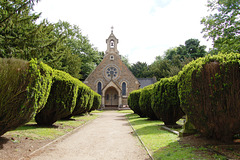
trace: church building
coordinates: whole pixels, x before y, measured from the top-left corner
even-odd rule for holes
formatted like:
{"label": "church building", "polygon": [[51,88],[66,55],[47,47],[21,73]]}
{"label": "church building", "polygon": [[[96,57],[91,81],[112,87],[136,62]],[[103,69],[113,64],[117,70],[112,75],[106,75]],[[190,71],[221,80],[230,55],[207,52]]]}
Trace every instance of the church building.
{"label": "church building", "polygon": [[104,57],[102,61],[96,68],[86,79],[84,82],[87,85],[93,90],[100,94],[102,97],[102,108],[113,107],[122,107],[128,105],[127,99],[131,91],[139,89],[140,85],[139,81],[136,78],[122,61],[118,51],[117,46],[119,41],[114,35],[112,30],[110,35],[106,41],[107,45],[107,49],[105,53]]}

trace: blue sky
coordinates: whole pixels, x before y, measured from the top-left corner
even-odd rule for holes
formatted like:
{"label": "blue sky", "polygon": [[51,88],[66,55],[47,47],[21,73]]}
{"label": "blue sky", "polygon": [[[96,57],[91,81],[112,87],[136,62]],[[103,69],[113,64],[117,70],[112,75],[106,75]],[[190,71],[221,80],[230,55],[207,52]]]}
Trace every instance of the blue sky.
{"label": "blue sky", "polygon": [[203,27],[200,23],[202,17],[209,15],[206,5],[208,0],[67,0],[41,0],[35,7],[35,12],[42,12],[42,18],[46,18],[51,22],[58,22],[58,20],[67,21],[72,24],[78,25],[81,29],[83,34],[88,36],[92,44],[101,51],[106,51],[106,40],[111,32],[111,26],[114,26],[114,34],[119,40],[118,49],[121,55],[128,56],[130,63],[136,63],[137,61],[146,62],[150,64],[154,61],[155,57],[160,55],[163,56],[165,51],[170,48],[178,46],[184,43],[187,39],[196,38],[200,40],[202,45],[206,45],[211,48],[212,43],[203,38],[201,31]]}

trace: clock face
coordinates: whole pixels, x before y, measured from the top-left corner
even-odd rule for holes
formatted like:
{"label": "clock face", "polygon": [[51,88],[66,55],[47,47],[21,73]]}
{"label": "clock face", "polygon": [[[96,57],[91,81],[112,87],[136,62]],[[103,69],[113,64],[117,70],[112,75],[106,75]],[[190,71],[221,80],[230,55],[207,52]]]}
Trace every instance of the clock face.
{"label": "clock face", "polygon": [[116,79],[118,76],[118,69],[112,66],[107,68],[106,68],[105,72],[105,76],[109,79]]}

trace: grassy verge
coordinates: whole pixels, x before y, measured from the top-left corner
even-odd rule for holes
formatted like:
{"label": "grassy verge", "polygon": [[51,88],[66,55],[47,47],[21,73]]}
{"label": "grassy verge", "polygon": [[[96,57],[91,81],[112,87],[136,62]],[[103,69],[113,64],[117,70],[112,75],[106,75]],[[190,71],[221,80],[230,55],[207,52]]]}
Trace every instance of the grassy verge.
{"label": "grassy verge", "polygon": [[117,112],[124,113],[135,113],[131,110],[121,110]]}
{"label": "grassy verge", "polygon": [[127,114],[126,116],[141,139],[150,152],[154,159],[159,160],[157,159],[161,160],[168,159],[166,160],[190,159],[224,159],[226,158],[218,155],[210,154],[208,154],[207,149],[203,147],[194,147],[187,144],[180,144],[179,141],[180,138],[176,135],[160,129],[160,125],[164,123],[160,121],[153,121],[149,120],[146,118],[140,118],[138,115],[134,114]]}
{"label": "grassy verge", "polygon": [[23,137],[34,140],[35,139],[39,140],[48,139],[55,139],[71,131],[79,126],[84,124],[89,121],[94,119],[98,117],[97,116],[96,114],[92,114],[90,115],[86,114],[82,116],[71,117],[73,118],[70,120],[62,120],[58,121],[52,126],[48,126],[44,127],[42,126],[38,126],[34,120],[31,121],[23,126],[20,127],[15,130],[7,132],[5,135],[10,136],[14,138],[19,138]]}

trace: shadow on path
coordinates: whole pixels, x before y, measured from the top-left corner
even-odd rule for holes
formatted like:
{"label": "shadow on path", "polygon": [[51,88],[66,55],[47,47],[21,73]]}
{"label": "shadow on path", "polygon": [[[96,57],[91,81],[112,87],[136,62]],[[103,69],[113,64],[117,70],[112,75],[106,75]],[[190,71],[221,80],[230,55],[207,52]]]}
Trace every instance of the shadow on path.
{"label": "shadow on path", "polygon": [[0,150],[3,149],[3,145],[7,143],[7,142],[10,140],[4,137],[0,137]]}

